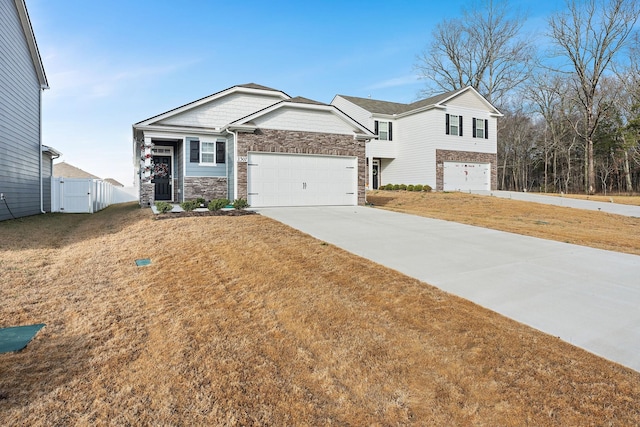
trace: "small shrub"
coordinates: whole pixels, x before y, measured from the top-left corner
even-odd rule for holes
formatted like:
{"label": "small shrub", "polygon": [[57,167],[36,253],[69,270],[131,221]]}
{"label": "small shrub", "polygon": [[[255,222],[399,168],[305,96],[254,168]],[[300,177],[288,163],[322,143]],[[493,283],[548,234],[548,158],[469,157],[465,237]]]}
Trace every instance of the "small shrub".
{"label": "small shrub", "polygon": [[393,190],[400,190],[400,185],[396,184],[395,183],[392,187]]}
{"label": "small shrub", "polygon": [[204,206],[206,202],[204,198],[200,197],[198,198],[197,198],[195,202],[197,205],[196,207]]}
{"label": "small shrub", "polygon": [[196,201],[186,201],[181,203],[180,202],[180,207],[185,211],[190,212],[188,211],[192,211],[198,207],[199,207],[199,203]]}
{"label": "small shrub", "polygon": [[155,201],[155,206],[158,212],[161,213],[165,213],[169,212],[173,209],[173,205],[170,203],[162,201]]}
{"label": "small shrub", "polygon": [[408,191],[413,191],[415,190],[415,186],[413,185],[408,185],[406,189]]}
{"label": "small shrub", "polygon": [[400,190],[407,190],[407,185],[403,184],[400,184],[399,187]]}
{"label": "small shrub", "polygon": [[213,199],[208,205],[208,209],[211,211],[217,211],[223,208],[229,204],[229,200],[224,198],[222,199]]}
{"label": "small shrub", "polygon": [[418,184],[414,186],[414,191],[423,191],[424,186],[420,184]]}
{"label": "small shrub", "polygon": [[428,185],[424,185],[423,190],[423,191],[427,192],[431,192],[432,191],[432,187],[431,186],[427,184]]}
{"label": "small shrub", "polygon": [[386,190],[393,191],[394,189],[394,185],[392,184],[387,184],[386,186]]}
{"label": "small shrub", "polygon": [[242,210],[250,206],[249,205],[247,201],[247,200],[241,198],[234,200],[233,204],[234,209],[238,210]]}

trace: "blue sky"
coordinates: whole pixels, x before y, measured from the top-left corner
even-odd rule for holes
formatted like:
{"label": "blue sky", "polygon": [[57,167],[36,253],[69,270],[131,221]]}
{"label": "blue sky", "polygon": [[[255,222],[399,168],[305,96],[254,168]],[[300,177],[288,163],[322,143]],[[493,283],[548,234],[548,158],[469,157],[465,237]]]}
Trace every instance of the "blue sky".
{"label": "blue sky", "polygon": [[[119,0],[101,1],[73,0],[26,0],[51,90],[45,91],[43,101],[43,143],[64,153],[60,159],[103,178],[114,178],[127,186],[133,185],[132,124],[237,84],[253,82],[281,90],[292,96],[302,96],[329,104],[335,93],[401,102],[414,102],[425,83],[416,78],[413,68],[416,56],[429,42],[432,29],[442,20],[456,17],[469,1],[331,1],[302,0],[292,1]],[[547,16],[563,6],[563,0],[522,0],[511,3],[529,11],[528,31],[542,30]]]}

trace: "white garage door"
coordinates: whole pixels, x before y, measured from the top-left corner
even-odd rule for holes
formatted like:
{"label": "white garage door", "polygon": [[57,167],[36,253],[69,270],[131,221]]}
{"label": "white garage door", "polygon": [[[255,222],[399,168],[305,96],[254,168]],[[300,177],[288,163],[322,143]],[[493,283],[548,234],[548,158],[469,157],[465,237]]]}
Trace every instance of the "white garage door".
{"label": "white garage door", "polygon": [[252,207],[285,206],[351,205],[357,205],[357,157],[326,156],[262,153],[249,153],[247,166],[248,202]]}
{"label": "white garage door", "polygon": [[454,162],[444,162],[443,187],[443,191],[457,191],[480,190],[491,190],[491,176],[489,163],[476,163]]}

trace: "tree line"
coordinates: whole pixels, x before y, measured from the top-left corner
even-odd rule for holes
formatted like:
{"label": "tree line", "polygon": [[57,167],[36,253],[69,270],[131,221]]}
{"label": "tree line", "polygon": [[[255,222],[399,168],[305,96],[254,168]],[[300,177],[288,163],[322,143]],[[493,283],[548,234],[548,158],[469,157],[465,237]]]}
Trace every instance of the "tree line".
{"label": "tree line", "polygon": [[497,107],[505,116],[498,121],[498,188],[505,190],[577,193],[616,192],[634,193],[640,190],[640,38],[636,27],[640,14],[640,4],[635,0],[566,0],[563,9],[549,16],[538,31],[527,30],[527,15],[505,0],[480,0],[464,10],[460,17],[440,22],[432,32],[431,42],[416,58],[415,69],[426,82],[423,96],[458,89],[471,85]]}

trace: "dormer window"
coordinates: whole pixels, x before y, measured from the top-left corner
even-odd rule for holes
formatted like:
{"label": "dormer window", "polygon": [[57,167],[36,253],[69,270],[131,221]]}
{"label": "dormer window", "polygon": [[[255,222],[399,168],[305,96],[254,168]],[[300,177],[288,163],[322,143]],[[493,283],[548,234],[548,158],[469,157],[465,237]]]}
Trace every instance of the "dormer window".
{"label": "dormer window", "polygon": [[377,134],[379,140],[391,141],[393,140],[392,135],[392,123],[385,121],[381,121],[375,120],[375,134]]}

